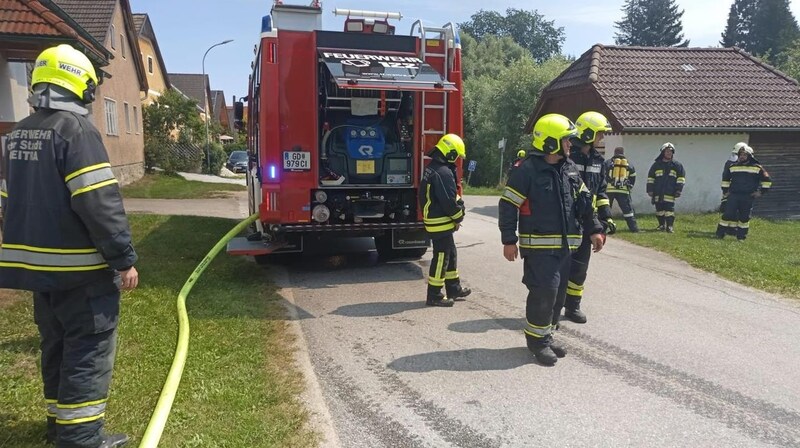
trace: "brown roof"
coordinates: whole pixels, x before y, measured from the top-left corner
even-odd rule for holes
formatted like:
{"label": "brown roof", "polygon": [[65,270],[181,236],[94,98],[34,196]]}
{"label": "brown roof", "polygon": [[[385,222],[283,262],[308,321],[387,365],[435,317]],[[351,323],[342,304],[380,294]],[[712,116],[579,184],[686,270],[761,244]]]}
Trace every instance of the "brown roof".
{"label": "brown roof", "polygon": [[106,38],[107,33],[112,22],[113,14],[116,8],[117,0],[53,0],[54,3],[68,14],[95,38],[99,42],[104,43]]}
{"label": "brown roof", "polygon": [[143,29],[143,25],[144,25],[148,17],[147,14],[138,13],[134,13],[133,16],[134,27],[137,34],[141,34]]}
{"label": "brown roof", "polygon": [[580,91],[596,93],[613,117],[609,117],[624,130],[704,128],[800,128],[800,89],[797,81],[737,48],[674,48],[632,47],[595,45],[546,87],[527,126],[529,131],[534,119],[549,111],[547,105],[554,98],[575,95]]}
{"label": "brown roof", "polygon": [[43,3],[37,0],[0,0],[0,35],[13,36],[23,36],[30,38],[45,37],[49,38],[61,36],[65,38],[65,43],[73,41],[85,50],[89,51],[96,64],[107,65],[108,52],[90,35],[59,8],[50,8],[50,2]]}
{"label": "brown roof", "polygon": [[[169,77],[171,84],[188,97],[197,101],[199,109],[204,112],[205,110],[203,74],[191,74],[169,73]],[[205,75],[206,85],[207,91],[205,95],[208,95],[209,103],[213,100],[210,91],[210,85],[208,79],[208,75]]]}
{"label": "brown roof", "polygon": [[167,70],[155,33],[152,23],[147,13],[134,13],[132,16],[135,31],[138,37],[142,37],[148,39],[153,46],[160,66],[162,75],[167,89],[171,88],[171,82]]}

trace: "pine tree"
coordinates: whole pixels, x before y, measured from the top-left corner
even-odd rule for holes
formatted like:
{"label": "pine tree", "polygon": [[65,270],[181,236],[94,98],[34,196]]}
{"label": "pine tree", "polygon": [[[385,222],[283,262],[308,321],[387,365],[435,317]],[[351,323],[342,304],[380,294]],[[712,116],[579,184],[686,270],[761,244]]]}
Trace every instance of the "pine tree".
{"label": "pine tree", "polygon": [[795,39],[800,35],[798,24],[789,7],[789,0],[758,0],[752,19],[751,31],[748,37],[750,44],[744,48],[756,55],[770,55],[777,56],[790,46]]}
{"label": "pine tree", "polygon": [[619,31],[615,36],[615,40],[618,45],[645,46],[659,47],[668,46],[686,47],[690,42],[684,39],[681,19],[684,11],[679,10],[674,0],[626,0],[622,10],[624,14],[623,20],[614,23]]}
{"label": "pine tree", "polygon": [[721,45],[725,47],[731,47],[736,46],[752,53],[752,45],[751,36],[753,17],[755,13],[757,0],[735,0],[730,8],[728,20],[725,30],[722,35]]}

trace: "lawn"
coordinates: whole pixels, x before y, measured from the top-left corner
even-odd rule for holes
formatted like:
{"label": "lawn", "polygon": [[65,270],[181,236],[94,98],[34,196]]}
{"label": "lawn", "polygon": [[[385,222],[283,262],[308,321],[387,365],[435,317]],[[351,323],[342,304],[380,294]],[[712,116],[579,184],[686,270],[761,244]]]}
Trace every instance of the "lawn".
{"label": "lawn", "polygon": [[800,238],[800,221],[770,220],[755,218],[750,221],[750,233],[745,243],[738,243],[734,237],[726,237],[723,241],[713,238],[719,218],[719,214],[677,214],[674,235],[653,231],[657,225],[655,216],[636,216],[640,227],[645,230],[637,234],[628,232],[623,219],[615,220],[621,230],[611,238],[620,238],[641,245],[654,248],[686,261],[696,267],[749,286],[795,298],[800,298],[800,253],[797,249]]}
{"label": "lawn", "polygon": [[498,196],[502,193],[502,189],[498,188],[491,187],[477,186],[479,187],[464,185],[463,188],[463,194],[466,195],[494,196]]}
{"label": "lawn", "polygon": [[[302,377],[294,365],[293,351],[294,341],[288,330],[284,307],[272,284],[266,281],[263,269],[244,258],[227,256],[223,253],[209,266],[188,298],[187,305],[192,328],[188,358],[181,385],[159,447],[310,447],[316,445],[316,436],[306,426],[307,414],[297,397],[303,388]],[[123,297],[117,359],[109,404],[107,425],[109,430],[131,434],[135,446],[141,438],[156,402],[171,362],[177,336],[176,297],[184,281],[215,242],[235,225],[234,221],[210,218],[133,215],[130,220],[139,256],[140,287]],[[16,299],[7,291],[0,290],[0,403],[0,448],[40,447],[45,427],[38,364],[38,336],[33,322],[31,301],[27,298]]]}
{"label": "lawn", "polygon": [[187,180],[181,177],[161,174],[147,174],[140,180],[122,188],[122,195],[126,198],[171,199],[181,199],[222,198],[230,196],[230,192],[246,191],[246,187],[238,184],[218,183],[211,183]]}

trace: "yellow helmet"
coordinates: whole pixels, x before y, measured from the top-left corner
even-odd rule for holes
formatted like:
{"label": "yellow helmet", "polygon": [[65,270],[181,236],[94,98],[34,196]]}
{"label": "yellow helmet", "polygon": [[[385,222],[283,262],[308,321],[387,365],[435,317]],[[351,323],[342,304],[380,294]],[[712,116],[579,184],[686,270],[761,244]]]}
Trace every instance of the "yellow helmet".
{"label": "yellow helmet", "polygon": [[522,158],[526,156],[527,155],[527,151],[523,149],[522,149],[518,151],[517,156],[518,158]]}
{"label": "yellow helmet", "polygon": [[563,150],[561,143],[563,138],[577,135],[577,130],[574,124],[565,116],[558,114],[546,114],[539,119],[535,124],[533,130],[533,139],[532,144],[535,150],[547,154],[556,154]]}
{"label": "yellow helmet", "polygon": [[73,93],[86,104],[94,101],[96,87],[99,82],[94,67],[86,55],[67,44],[63,44],[45,50],[37,57],[32,74],[31,87],[35,87],[38,83],[50,83],[66,89]]}
{"label": "yellow helmet", "polygon": [[578,133],[578,138],[586,144],[593,143],[596,139],[597,132],[604,131],[611,131],[612,129],[608,120],[605,116],[597,112],[589,111],[580,115],[575,123]]}
{"label": "yellow helmet", "polygon": [[448,162],[453,163],[460,157],[465,158],[466,154],[464,141],[457,135],[455,134],[445,134],[438,142],[436,146]]}

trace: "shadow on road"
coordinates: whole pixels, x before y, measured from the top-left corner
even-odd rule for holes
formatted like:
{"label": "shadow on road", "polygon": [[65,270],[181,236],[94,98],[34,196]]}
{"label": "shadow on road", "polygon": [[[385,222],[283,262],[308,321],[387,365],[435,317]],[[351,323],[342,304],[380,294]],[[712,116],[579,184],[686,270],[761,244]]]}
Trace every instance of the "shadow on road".
{"label": "shadow on road", "polygon": [[525,326],[525,318],[504,318],[500,319],[486,319],[452,323],[447,327],[451,331],[462,333],[486,333],[493,330],[503,330],[522,331]]}
{"label": "shadow on road", "polygon": [[492,218],[497,218],[498,214],[498,205],[492,205],[490,206],[486,206],[470,208],[467,213],[474,213]]}
{"label": "shadow on road", "polygon": [[425,308],[426,306],[424,300],[413,302],[382,302],[364,303],[342,306],[330,313],[332,314],[348,317],[375,317],[388,316],[402,313],[408,311]]}
{"label": "shadow on road", "polygon": [[535,363],[532,355],[525,346],[512,348],[500,349],[471,349],[428,353],[403,357],[397,359],[388,364],[388,367],[396,371],[424,373],[435,371],[485,371],[508,370]]}

